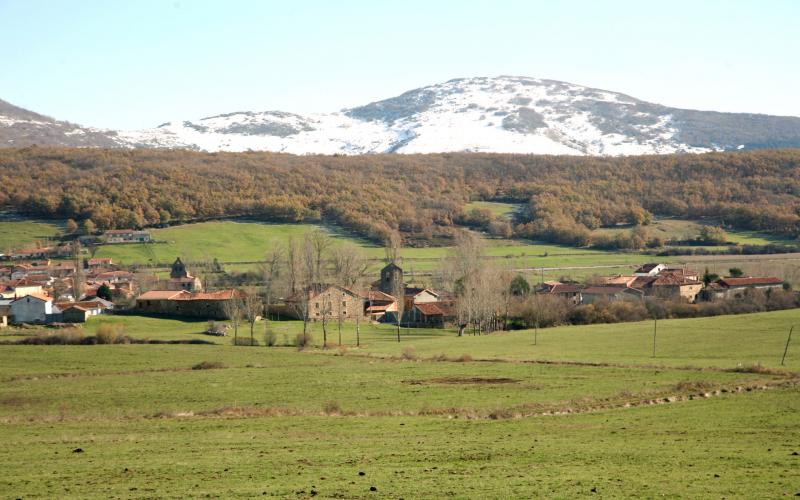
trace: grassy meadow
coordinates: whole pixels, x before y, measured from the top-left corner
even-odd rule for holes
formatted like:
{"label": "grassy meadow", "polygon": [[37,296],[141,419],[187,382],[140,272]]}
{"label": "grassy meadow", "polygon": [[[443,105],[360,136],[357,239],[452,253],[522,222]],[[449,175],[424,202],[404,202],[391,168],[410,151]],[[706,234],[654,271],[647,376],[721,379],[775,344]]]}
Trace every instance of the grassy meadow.
{"label": "grassy meadow", "polygon": [[[162,340],[207,339],[218,343],[209,345],[0,346],[0,491],[4,497],[92,498],[213,497],[431,498],[571,497],[595,494],[608,497],[777,497],[800,492],[800,395],[797,375],[785,370],[800,370],[800,348],[791,345],[785,368],[780,369],[780,357],[789,326],[800,321],[795,311],[659,322],[657,358],[652,358],[652,324],[642,323],[540,329],[534,346],[532,330],[458,338],[452,330],[403,330],[399,345],[391,325],[361,325],[361,346],[356,348],[353,323],[343,324],[342,347],[322,348],[321,324],[312,324],[313,348],[231,346],[231,339],[201,336],[206,323],[130,316],[94,317],[84,328],[89,334],[105,323],[123,324],[126,335]],[[300,321],[269,322],[279,338],[291,339],[303,329]],[[6,330],[0,340],[14,340],[25,332]],[[329,343],[338,344],[336,323],[331,324]],[[191,369],[202,362],[213,363],[214,369]],[[256,335],[263,336],[264,324],[259,322]]]}
{"label": "grassy meadow", "polygon": [[56,223],[44,221],[7,219],[0,217],[0,252],[5,253],[20,248],[38,243],[44,243],[50,238],[59,237],[63,231],[63,225]]}

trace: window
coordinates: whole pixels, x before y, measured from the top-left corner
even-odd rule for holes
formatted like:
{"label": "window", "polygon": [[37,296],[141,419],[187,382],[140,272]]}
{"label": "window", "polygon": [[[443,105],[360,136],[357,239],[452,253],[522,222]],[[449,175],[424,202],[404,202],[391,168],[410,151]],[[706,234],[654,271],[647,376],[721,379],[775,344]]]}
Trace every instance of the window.
{"label": "window", "polygon": [[345,302],[343,299],[342,304],[343,307],[347,305],[346,300]]}

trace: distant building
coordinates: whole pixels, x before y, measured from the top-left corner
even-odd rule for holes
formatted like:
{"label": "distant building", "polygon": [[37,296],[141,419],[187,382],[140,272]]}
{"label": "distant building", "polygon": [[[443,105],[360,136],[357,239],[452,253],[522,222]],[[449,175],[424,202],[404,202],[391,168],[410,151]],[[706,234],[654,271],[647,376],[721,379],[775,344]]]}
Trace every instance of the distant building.
{"label": "distant building", "polygon": [[0,299],[0,327],[4,327],[8,326],[9,320],[9,316],[11,316],[11,311],[10,302],[12,301],[5,299]]}
{"label": "distant building", "polygon": [[49,322],[56,311],[54,311],[52,298],[42,294],[33,294],[18,298],[11,302],[11,313],[15,323],[45,323]]}
{"label": "distant building", "polygon": [[586,288],[581,291],[582,299],[582,304],[590,304],[602,300],[611,301],[639,301],[643,299],[644,293],[640,290],[624,286],[606,285],[600,286],[591,286]]}
{"label": "distant building", "polygon": [[666,269],[666,265],[657,263],[648,263],[639,267],[634,273],[635,276],[655,276],[665,269]]}
{"label": "distant building", "polygon": [[397,301],[393,296],[378,290],[369,290],[362,293],[362,297],[365,303],[365,307],[364,312],[367,317],[375,321],[381,321],[387,313],[397,312]]}
{"label": "distant building", "polygon": [[241,292],[231,289],[214,292],[190,292],[183,290],[154,290],[143,293],[136,300],[134,310],[140,313],[162,315],[189,317],[205,319],[227,319],[226,305],[229,301],[242,298]]}
{"label": "distant building", "polygon": [[543,283],[535,289],[535,294],[555,296],[568,300],[575,304],[579,304],[581,301],[581,295],[582,289],[579,285],[571,284],[566,284],[556,281],[552,281]]}
{"label": "distant building", "polygon": [[151,241],[151,235],[149,231],[135,230],[108,230],[103,235],[103,241],[107,244],[136,243],[147,243]]}
{"label": "distant building", "polygon": [[386,294],[393,295],[405,286],[404,283],[403,270],[393,262],[381,269],[380,274],[380,281],[378,285],[378,290]]}
{"label": "distant building", "polygon": [[453,321],[456,317],[454,309],[451,304],[442,302],[433,302],[431,303],[423,303],[415,304],[410,312],[408,321],[414,325],[442,327],[447,323]]}
{"label": "distant building", "polygon": [[750,289],[756,289],[765,291],[772,290],[779,290],[783,288],[783,280],[776,277],[747,277],[733,278],[727,277],[717,281],[718,284],[725,298],[737,298],[742,296],[745,290]]}
{"label": "distant building", "polygon": [[179,256],[172,265],[170,275],[166,288],[169,290],[183,290],[193,292],[202,291],[202,284],[200,279],[190,274],[181,260]]}
{"label": "distant building", "polygon": [[364,313],[364,297],[346,288],[336,285],[329,285],[319,284],[307,288],[303,291],[298,292],[286,300],[287,309],[290,315],[298,319],[303,319],[303,315],[307,312],[309,319],[313,321],[345,319],[353,319],[357,316],[362,317]]}

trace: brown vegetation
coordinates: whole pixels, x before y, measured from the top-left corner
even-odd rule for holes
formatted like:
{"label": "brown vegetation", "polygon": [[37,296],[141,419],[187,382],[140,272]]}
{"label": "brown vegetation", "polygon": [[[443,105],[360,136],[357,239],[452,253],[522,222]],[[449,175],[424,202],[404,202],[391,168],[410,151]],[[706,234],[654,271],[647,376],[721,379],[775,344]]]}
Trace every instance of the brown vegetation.
{"label": "brown vegetation", "polygon": [[619,158],[473,154],[338,156],[298,156],[270,153],[205,153],[159,150],[111,150],[32,147],[0,150],[0,203],[29,214],[54,218],[73,218],[86,228],[130,228],[217,217],[244,215],[275,221],[328,220],[377,241],[386,241],[395,230],[403,234],[406,242],[428,242],[451,237],[453,224],[461,223],[508,235],[507,221],[481,211],[465,213],[463,204],[470,199],[517,201],[529,204],[514,230],[515,235],[579,245],[590,242],[589,229],[621,223],[648,224],[652,213],[689,218],[716,217],[722,224],[792,236],[800,235],[800,152],[792,150],[626,157]]}

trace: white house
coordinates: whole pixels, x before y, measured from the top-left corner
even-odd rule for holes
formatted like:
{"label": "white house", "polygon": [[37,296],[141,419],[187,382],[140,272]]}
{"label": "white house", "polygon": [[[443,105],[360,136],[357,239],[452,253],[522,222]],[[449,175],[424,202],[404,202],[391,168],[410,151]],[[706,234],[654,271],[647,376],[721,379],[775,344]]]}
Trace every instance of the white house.
{"label": "white house", "polygon": [[103,236],[106,244],[131,243],[146,243],[151,241],[151,236],[148,231],[134,230],[110,230],[105,232]]}
{"label": "white house", "polygon": [[634,272],[634,276],[657,276],[661,272],[667,268],[665,264],[652,263],[648,263],[641,266]]}
{"label": "white house", "polygon": [[11,302],[11,313],[15,323],[33,323],[38,322],[45,323],[49,315],[53,315],[53,303],[52,299],[44,295],[36,294],[38,295],[28,295],[17,299]]}

